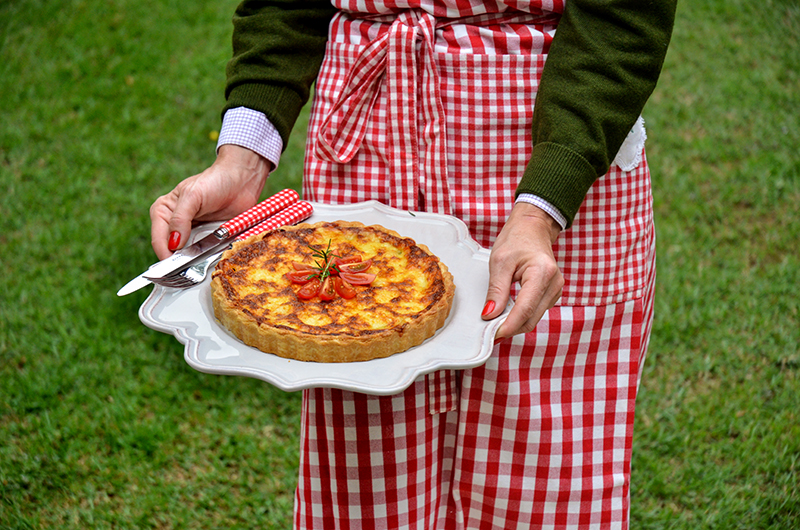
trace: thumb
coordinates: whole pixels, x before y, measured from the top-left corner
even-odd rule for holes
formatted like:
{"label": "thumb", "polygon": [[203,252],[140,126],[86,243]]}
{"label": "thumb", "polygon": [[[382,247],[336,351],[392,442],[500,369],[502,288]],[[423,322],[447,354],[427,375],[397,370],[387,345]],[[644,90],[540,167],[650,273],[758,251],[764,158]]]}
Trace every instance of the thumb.
{"label": "thumb", "polygon": [[192,221],[197,217],[202,205],[202,201],[197,194],[186,192],[179,197],[168,224],[168,249],[173,252],[183,247],[190,237],[192,226]]}
{"label": "thumb", "polygon": [[507,272],[499,269],[490,265],[489,269],[490,275],[484,306],[480,317],[484,320],[491,320],[502,314],[508,303],[510,290],[513,279],[511,271]]}

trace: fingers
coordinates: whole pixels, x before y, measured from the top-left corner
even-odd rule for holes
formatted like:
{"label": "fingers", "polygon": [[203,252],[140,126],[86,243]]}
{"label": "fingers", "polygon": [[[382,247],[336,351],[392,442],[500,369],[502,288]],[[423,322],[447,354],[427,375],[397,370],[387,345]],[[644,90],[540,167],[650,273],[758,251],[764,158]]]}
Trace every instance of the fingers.
{"label": "fingers", "polygon": [[533,330],[546,311],[555,304],[561,295],[564,281],[552,251],[552,245],[561,229],[551,217],[533,205],[520,204],[515,206],[493,247],[489,263],[490,279],[482,318],[489,320],[502,314],[507,303],[509,291],[514,282],[520,282],[520,291],[512,308],[503,324],[499,327],[496,336],[497,340]]}
{"label": "fingers", "polygon": [[194,221],[213,221],[229,219],[256,204],[267,177],[273,166],[261,156],[247,149],[231,145],[222,146],[214,164],[204,171],[181,182],[169,193],[157,199],[150,208],[151,226],[151,244],[159,259],[164,259],[174,251],[184,246],[190,235]]}
{"label": "fingers", "polygon": [[552,265],[529,268],[520,284],[520,290],[515,302],[505,321],[498,329],[495,339],[501,339],[513,336],[517,334],[532,332],[547,310],[553,307],[561,296],[563,285],[563,276],[554,262]]}

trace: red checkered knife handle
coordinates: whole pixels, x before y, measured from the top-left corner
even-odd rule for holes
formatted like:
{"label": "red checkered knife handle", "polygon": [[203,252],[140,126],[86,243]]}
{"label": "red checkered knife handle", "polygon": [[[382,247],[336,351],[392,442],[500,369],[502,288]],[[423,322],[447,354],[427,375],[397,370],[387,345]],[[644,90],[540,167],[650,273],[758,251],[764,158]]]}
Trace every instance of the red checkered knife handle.
{"label": "red checkered knife handle", "polygon": [[295,190],[289,189],[285,189],[272,196],[221,225],[215,232],[216,236],[222,239],[239,233],[251,227],[293,204],[297,203],[299,199],[299,195]]}
{"label": "red checkered knife handle", "polygon": [[283,226],[292,225],[306,219],[312,215],[313,211],[313,207],[309,202],[303,201],[299,201],[282,210],[236,237],[237,240],[242,240],[254,235],[267,231],[276,229]]}

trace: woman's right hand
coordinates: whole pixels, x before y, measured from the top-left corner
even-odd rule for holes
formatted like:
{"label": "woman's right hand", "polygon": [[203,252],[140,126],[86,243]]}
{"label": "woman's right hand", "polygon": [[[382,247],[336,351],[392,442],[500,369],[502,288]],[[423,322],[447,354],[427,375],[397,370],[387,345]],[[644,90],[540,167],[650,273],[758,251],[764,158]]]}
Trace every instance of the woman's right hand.
{"label": "woman's right hand", "polygon": [[193,222],[216,221],[228,220],[256,204],[268,175],[273,168],[273,164],[253,151],[239,146],[227,144],[220,147],[216,161],[206,170],[182,181],[169,193],[158,198],[150,207],[151,227],[151,242],[158,259],[164,259],[183,246],[190,234]]}

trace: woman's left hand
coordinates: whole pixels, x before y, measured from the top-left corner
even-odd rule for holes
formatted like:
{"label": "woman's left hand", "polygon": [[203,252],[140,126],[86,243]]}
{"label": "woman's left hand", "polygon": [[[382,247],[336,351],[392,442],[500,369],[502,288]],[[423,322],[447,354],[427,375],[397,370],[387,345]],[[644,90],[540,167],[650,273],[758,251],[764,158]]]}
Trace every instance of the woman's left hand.
{"label": "woman's left hand", "polygon": [[516,204],[492,248],[489,263],[490,275],[485,307],[482,316],[483,320],[490,320],[500,315],[506,307],[513,282],[520,281],[520,290],[513,307],[496,333],[495,341],[518,334],[532,331],[547,310],[554,306],[560,297],[564,281],[553,254],[552,246],[562,229],[551,216],[536,206],[521,202]]}

